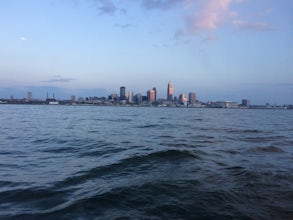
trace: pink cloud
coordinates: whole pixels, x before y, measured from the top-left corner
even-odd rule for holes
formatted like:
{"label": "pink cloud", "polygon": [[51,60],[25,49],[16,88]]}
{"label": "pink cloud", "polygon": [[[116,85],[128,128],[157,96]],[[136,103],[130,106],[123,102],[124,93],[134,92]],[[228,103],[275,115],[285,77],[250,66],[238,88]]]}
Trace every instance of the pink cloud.
{"label": "pink cloud", "polygon": [[[199,9],[194,10],[193,14],[186,18],[186,25],[185,29],[177,32],[176,35],[177,37],[183,35],[193,35],[203,31],[215,30],[222,24],[226,22],[229,18],[233,18],[237,17],[237,13],[233,11],[228,7],[234,2],[238,3],[242,1],[236,0],[202,0],[200,2]],[[193,7],[198,4],[199,0],[187,0],[185,6],[187,8]]]}
{"label": "pink cloud", "polygon": [[221,23],[225,22],[226,19],[232,16],[236,16],[235,12],[229,11],[229,7],[233,1],[234,0],[207,0],[203,2],[201,7],[199,11],[195,11],[193,16],[188,18],[189,25],[191,25],[193,33],[194,32],[196,32],[204,30],[214,30],[218,28]]}
{"label": "pink cloud", "polygon": [[221,22],[228,16],[229,16],[229,5],[231,4],[232,0],[212,0],[210,1],[206,1],[206,2],[201,10],[195,14],[193,21],[193,27],[197,30],[216,29]]}

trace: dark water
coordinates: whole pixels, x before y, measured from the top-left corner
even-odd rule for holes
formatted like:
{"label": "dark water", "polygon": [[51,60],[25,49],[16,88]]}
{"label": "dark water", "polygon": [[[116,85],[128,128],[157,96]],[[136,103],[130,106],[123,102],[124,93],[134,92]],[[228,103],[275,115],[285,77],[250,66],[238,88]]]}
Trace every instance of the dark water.
{"label": "dark water", "polygon": [[7,219],[293,219],[293,111],[285,110],[253,110],[158,108],[104,107],[80,106],[34,106],[0,105],[0,219]]}

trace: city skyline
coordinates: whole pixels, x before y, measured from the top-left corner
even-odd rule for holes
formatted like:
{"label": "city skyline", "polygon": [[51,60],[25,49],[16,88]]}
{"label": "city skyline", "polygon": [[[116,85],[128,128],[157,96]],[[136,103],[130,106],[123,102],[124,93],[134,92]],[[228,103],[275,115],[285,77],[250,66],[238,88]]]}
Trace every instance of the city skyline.
{"label": "city skyline", "polygon": [[267,103],[286,104],[293,103],[293,46],[292,41],[293,31],[291,22],[293,18],[292,11],[293,1],[261,0],[256,2],[245,0],[140,0],[136,1],[100,0],[67,0],[63,1],[51,0],[37,1],[27,0],[21,1],[5,0],[1,2],[0,12],[1,16],[0,23],[1,32],[0,41],[0,97],[20,94],[30,90],[46,92],[46,88],[51,88],[61,96],[73,94],[106,95],[115,92],[121,85],[125,85],[135,91],[147,91],[151,89],[150,85],[156,86],[158,97],[165,97],[165,84],[170,80],[177,86],[174,92],[178,97],[182,92],[187,96],[190,91],[195,91],[202,100],[241,100],[244,96],[254,103]]}
{"label": "city skyline", "polygon": [[197,108],[207,108],[205,107],[214,108],[271,108],[288,109],[292,109],[293,104],[284,104],[280,105],[272,104],[268,103],[260,105],[255,103],[251,104],[250,99],[242,98],[241,102],[228,100],[206,101],[197,99],[197,96],[195,92],[189,92],[187,97],[185,93],[180,93],[177,97],[173,92],[174,90],[173,83],[169,81],[167,87],[166,98],[157,98],[157,91],[156,86],[148,90],[144,94],[139,91],[134,94],[133,90],[129,89],[129,90],[124,86],[120,86],[119,91],[119,95],[116,93],[109,94],[105,96],[101,97],[93,95],[86,97],[76,97],[76,95],[70,95],[70,99],[55,98],[55,93],[53,92],[51,97],[47,91],[46,100],[42,99],[34,98],[32,92],[28,90],[26,97],[20,99],[16,98],[12,95],[8,98],[0,97],[0,104],[52,104],[56,105],[60,104],[67,105],[85,104],[100,105],[124,105],[145,106],[176,107],[181,106]]}
{"label": "city skyline", "polygon": [[[165,96],[158,96],[156,87],[143,92],[139,91],[135,91],[135,96],[131,87],[128,91],[126,86],[120,86],[119,91],[117,92],[100,95],[98,95],[94,92],[89,95],[82,96],[73,93],[69,93],[64,96],[55,97],[55,92],[54,87],[48,87],[52,92],[46,92],[46,100],[52,100],[61,101],[70,100],[74,103],[77,99],[81,100],[88,99],[100,99],[120,101],[125,101],[124,104],[131,103],[140,103],[143,101],[147,101],[149,104],[156,103],[158,99],[160,103],[161,102],[184,104],[186,101],[190,104],[201,103],[232,103],[238,106],[239,100],[219,99],[212,99],[208,100],[198,99],[198,95],[193,91],[189,91],[188,93],[180,92],[180,90],[178,94],[174,94],[174,89],[173,84],[170,80],[167,85],[167,90]],[[4,96],[0,97],[1,100],[13,100],[13,99],[21,101],[22,100],[26,102],[29,101],[41,101],[45,99],[43,95],[41,99],[39,94],[33,96],[33,91],[26,91],[26,98],[23,93],[25,91],[23,90],[21,95],[17,97],[10,93],[10,95],[5,97]],[[266,102],[267,103],[253,103],[253,106],[263,106],[264,104],[268,106],[280,106],[284,105],[288,106],[292,106],[292,103],[283,103],[279,104]],[[251,106],[251,100],[244,97],[242,97],[239,106]],[[136,101],[139,96],[140,101]]]}
{"label": "city skyline", "polygon": [[[169,81],[167,85],[167,92],[165,95],[166,98],[162,97],[158,97],[157,91],[156,87],[152,87],[154,88],[148,90],[143,93],[140,91],[136,91],[136,95],[138,95],[146,97],[148,101],[152,102],[156,102],[158,98],[159,99],[162,100],[171,101],[171,102],[177,99],[180,95],[185,94],[183,93],[178,94],[178,97],[177,96],[173,94],[173,86],[172,82]],[[128,91],[126,86],[120,86],[119,91],[119,96],[118,93],[114,93],[105,95],[111,97],[111,99],[116,99],[120,101],[126,100],[130,102],[133,98],[133,90],[129,89]],[[9,99],[15,99],[13,98],[20,99],[26,99],[30,101],[35,99],[35,100],[39,99],[37,94],[37,97],[33,97],[33,92],[29,91],[27,91],[27,97],[19,98],[21,97],[14,97],[13,93],[12,95],[11,93]],[[196,93],[194,92],[189,92],[189,99],[196,101]],[[52,91],[52,97],[50,97],[48,90],[46,93],[46,99],[50,98],[55,99],[55,93],[56,92]],[[76,94],[71,94],[70,97],[71,101],[73,99],[72,97],[76,98]],[[87,97],[99,97],[95,94],[91,94],[91,95]],[[1,97],[0,95],[0,99],[8,99],[8,97]],[[63,98],[59,97],[60,101]],[[81,96],[80,96],[79,98],[85,98]],[[192,93],[192,97],[191,99],[191,95]]]}

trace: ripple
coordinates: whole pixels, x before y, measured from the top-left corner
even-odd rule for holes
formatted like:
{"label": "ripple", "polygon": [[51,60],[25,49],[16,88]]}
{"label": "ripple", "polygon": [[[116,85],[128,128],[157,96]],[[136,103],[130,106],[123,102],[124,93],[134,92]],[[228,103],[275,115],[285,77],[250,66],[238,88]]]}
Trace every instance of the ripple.
{"label": "ripple", "polygon": [[255,153],[284,153],[284,152],[281,148],[273,146],[269,146],[267,147],[253,147],[247,150],[248,152]]}
{"label": "ripple", "polygon": [[292,111],[268,111],[264,110],[250,111],[219,109],[157,108],[130,108],[86,106],[82,107],[62,106],[55,108],[48,106],[28,106],[7,105],[1,106],[0,123],[1,132],[0,139],[0,219],[222,219],[293,219],[293,178],[292,119]]}

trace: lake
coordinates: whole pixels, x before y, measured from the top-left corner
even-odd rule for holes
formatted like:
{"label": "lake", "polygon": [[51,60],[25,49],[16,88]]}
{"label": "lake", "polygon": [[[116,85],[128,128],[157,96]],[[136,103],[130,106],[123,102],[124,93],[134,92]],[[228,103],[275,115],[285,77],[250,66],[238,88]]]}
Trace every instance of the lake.
{"label": "lake", "polygon": [[39,105],[0,105],[0,219],[188,219],[293,219],[293,111],[289,110],[220,109],[138,107],[57,106]]}

